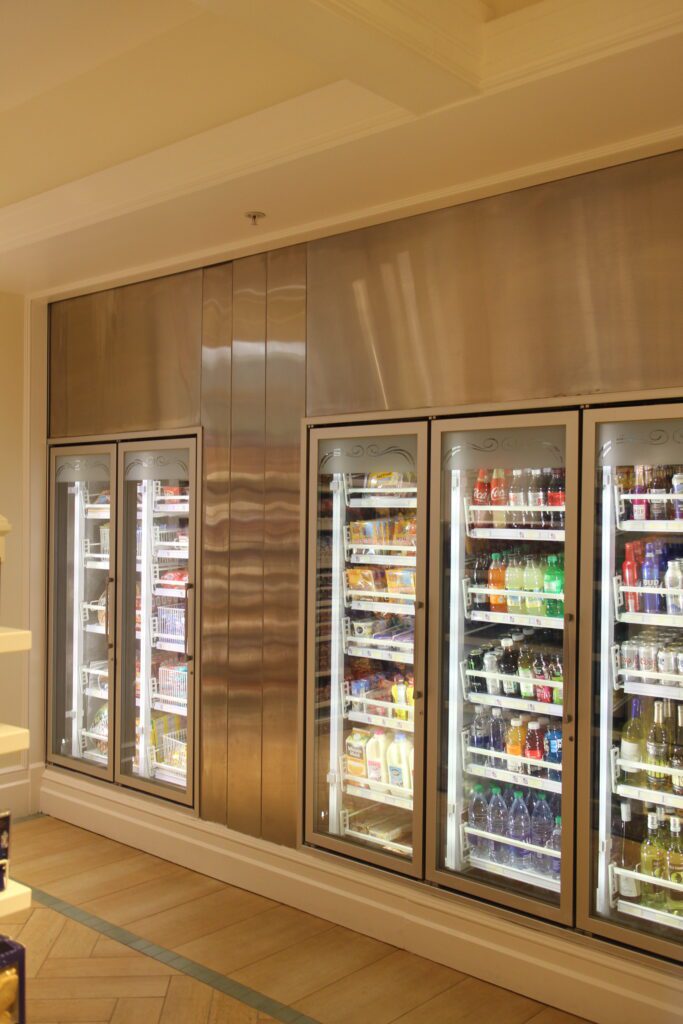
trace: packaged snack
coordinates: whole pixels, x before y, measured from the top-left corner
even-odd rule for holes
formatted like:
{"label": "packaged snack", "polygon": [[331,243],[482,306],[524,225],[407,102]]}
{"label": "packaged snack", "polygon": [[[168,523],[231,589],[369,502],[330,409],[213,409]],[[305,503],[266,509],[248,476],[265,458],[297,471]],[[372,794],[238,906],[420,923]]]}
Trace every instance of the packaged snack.
{"label": "packaged snack", "polygon": [[401,488],[403,484],[403,475],[395,472],[386,472],[382,473],[377,473],[369,474],[366,479],[366,487],[373,489],[391,489],[395,490]]}
{"label": "packaged snack", "polygon": [[352,632],[355,637],[369,638],[373,636],[380,630],[384,628],[385,624],[382,619],[367,619],[365,620],[354,620],[352,623]]}
{"label": "packaged snack", "polygon": [[390,593],[411,594],[415,594],[415,572],[411,569],[385,569],[386,588]]}
{"label": "packaged snack", "polygon": [[415,517],[400,517],[394,521],[392,543],[397,544],[403,544],[407,546],[415,546],[417,534],[417,522]]}
{"label": "packaged snack", "polygon": [[349,590],[356,591],[364,591],[371,592],[384,589],[384,571],[380,570],[365,568],[354,568],[352,569],[346,569],[347,586]]}

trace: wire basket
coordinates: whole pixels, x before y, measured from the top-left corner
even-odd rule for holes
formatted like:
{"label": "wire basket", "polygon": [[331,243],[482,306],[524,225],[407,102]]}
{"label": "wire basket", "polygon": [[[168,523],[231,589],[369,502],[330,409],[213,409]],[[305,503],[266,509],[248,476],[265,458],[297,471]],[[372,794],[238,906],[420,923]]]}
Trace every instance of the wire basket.
{"label": "wire basket", "polygon": [[157,610],[158,628],[159,637],[163,639],[182,643],[185,639],[185,618],[186,610],[184,606],[159,605]]}
{"label": "wire basket", "polygon": [[187,768],[187,729],[181,729],[179,730],[170,732],[162,737],[162,745],[161,749],[162,759],[164,766],[177,770],[185,775]]}
{"label": "wire basket", "polygon": [[187,682],[188,678],[187,667],[183,665],[178,667],[160,666],[158,673],[158,692],[160,696],[186,702],[187,696]]}

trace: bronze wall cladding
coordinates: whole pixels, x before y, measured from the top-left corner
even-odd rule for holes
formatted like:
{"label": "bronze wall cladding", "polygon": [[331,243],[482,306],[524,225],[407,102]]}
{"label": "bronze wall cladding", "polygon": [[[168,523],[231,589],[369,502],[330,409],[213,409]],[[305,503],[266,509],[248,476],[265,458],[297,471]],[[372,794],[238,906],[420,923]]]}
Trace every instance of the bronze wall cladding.
{"label": "bronze wall cladding", "polygon": [[677,152],[308,243],[307,411],[310,416],[517,400],[674,386],[683,383],[679,346],[683,330],[683,293],[680,268],[683,263],[683,151]]}
{"label": "bronze wall cladding", "polygon": [[261,254],[236,261],[233,265],[233,315],[231,413],[230,543],[229,569],[230,589],[229,620],[227,823],[230,828],[253,835],[261,835],[261,796],[264,568],[266,381],[266,254]]}
{"label": "bronze wall cladding", "polygon": [[305,416],[305,355],[306,263],[305,245],[268,253],[267,270],[265,493],[264,548],[262,760],[262,837],[271,841],[292,846],[297,842],[298,774],[297,728],[298,688],[300,470],[301,419]]}
{"label": "bronze wall cladding", "polygon": [[200,706],[200,743],[196,745],[198,755],[200,814],[205,819],[225,824],[227,811],[227,739],[229,588],[230,498],[230,413],[232,334],[232,263],[208,267],[203,273],[201,417],[203,428],[201,638]]}
{"label": "bronze wall cladding", "polygon": [[113,434],[135,430],[180,428],[199,425],[200,417],[202,270],[196,270],[53,303],[50,307],[50,437],[66,437]]}

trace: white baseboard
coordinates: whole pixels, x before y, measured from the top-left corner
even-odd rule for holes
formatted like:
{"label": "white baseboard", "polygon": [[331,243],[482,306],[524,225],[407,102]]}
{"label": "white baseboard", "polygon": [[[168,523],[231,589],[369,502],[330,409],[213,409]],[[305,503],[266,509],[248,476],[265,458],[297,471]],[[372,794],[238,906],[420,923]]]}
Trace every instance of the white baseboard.
{"label": "white baseboard", "polygon": [[189,811],[55,768],[47,768],[42,776],[40,811],[171,861],[321,917],[600,1024],[642,1024],[642,1020],[683,1021],[683,978],[681,972],[650,958],[617,951],[604,942],[570,933],[564,929],[522,920],[474,901],[443,894],[427,886],[306,849],[294,850],[249,837],[198,819]]}
{"label": "white baseboard", "polygon": [[20,818],[32,814],[39,808],[39,788],[44,766],[41,762],[24,768],[20,767],[7,769],[0,772],[0,810],[9,810],[14,818]]}

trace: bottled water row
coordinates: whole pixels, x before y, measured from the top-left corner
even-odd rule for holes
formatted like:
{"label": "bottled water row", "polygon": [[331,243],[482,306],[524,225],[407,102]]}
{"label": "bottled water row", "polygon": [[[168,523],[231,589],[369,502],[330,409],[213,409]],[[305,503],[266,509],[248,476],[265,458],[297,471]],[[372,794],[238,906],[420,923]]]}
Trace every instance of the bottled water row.
{"label": "bottled water row", "polygon": [[500,786],[492,786],[488,800],[481,784],[473,786],[468,808],[468,823],[470,827],[501,837],[500,841],[469,834],[470,846],[477,857],[490,860],[498,865],[508,865],[519,870],[528,870],[559,879],[561,862],[560,857],[548,855],[511,844],[505,840],[514,840],[561,853],[561,818],[558,806],[553,808],[546,792],[530,791],[527,803],[520,789],[508,792],[506,801]]}

